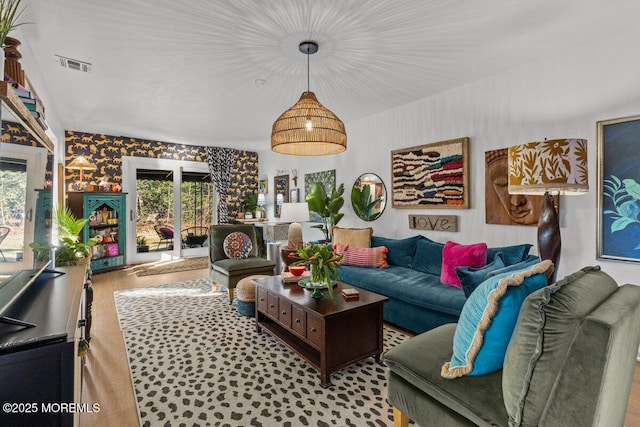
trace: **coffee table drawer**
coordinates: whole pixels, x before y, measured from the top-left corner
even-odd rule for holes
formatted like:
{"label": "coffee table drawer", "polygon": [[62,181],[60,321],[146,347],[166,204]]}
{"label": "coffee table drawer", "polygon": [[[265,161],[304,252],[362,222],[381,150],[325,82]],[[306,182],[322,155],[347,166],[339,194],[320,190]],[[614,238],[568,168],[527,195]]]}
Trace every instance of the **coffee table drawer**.
{"label": "coffee table drawer", "polygon": [[296,306],[292,306],[292,320],[291,329],[295,332],[302,337],[306,337],[306,316],[305,311],[301,308]]}
{"label": "coffee table drawer", "polygon": [[278,298],[277,296],[273,294],[268,292],[267,295],[267,314],[268,314],[274,319],[278,319]]}
{"label": "coffee table drawer", "polygon": [[257,305],[260,311],[266,312],[267,310],[268,305],[267,300],[267,291],[262,288],[258,287],[257,288]]}
{"label": "coffee table drawer", "polygon": [[278,308],[279,306],[278,318],[279,322],[288,328],[291,328],[291,318],[292,304],[284,299],[279,299]]}
{"label": "coffee table drawer", "polygon": [[322,345],[323,327],[323,323],[322,319],[307,312],[307,320],[306,337],[309,342],[316,345],[316,346],[321,347]]}

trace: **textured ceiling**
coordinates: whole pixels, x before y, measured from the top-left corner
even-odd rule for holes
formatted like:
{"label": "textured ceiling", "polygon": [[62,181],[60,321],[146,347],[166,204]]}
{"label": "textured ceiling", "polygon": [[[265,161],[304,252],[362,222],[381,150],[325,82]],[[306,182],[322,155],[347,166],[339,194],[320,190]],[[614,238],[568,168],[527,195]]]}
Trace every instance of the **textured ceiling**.
{"label": "textured ceiling", "polygon": [[[564,51],[637,25],[640,3],[636,0],[613,1],[587,0],[487,0],[483,1],[419,0],[222,0],[218,1],[134,0],[27,0],[28,25],[21,28],[44,79],[50,98],[48,109],[54,109],[64,129],[138,137],[191,144],[229,146],[254,150],[268,149],[272,122],[298,99],[307,86],[307,59],[296,47],[305,39],[317,40],[320,52],[310,57],[310,89],[315,92],[320,102],[337,114],[348,127],[349,122],[527,63],[543,61]],[[86,74],[60,67],[55,54],[92,63],[92,73]],[[257,78],[266,81],[263,85],[256,84]]]}

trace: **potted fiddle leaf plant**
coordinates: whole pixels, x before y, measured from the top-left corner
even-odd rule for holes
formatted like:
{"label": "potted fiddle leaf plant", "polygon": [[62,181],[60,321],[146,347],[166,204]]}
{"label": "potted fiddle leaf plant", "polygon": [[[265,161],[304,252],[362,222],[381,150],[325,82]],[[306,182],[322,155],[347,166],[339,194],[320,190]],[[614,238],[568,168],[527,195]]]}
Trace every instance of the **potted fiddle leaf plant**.
{"label": "potted fiddle leaf plant", "polygon": [[324,185],[320,181],[312,184],[311,192],[305,197],[308,204],[309,210],[317,213],[321,217],[322,223],[312,226],[312,228],[317,228],[321,230],[325,236],[327,242],[331,241],[332,236],[331,233],[333,226],[337,225],[344,215],[340,210],[344,204],[344,184],[340,184],[338,188],[334,188],[328,196]]}

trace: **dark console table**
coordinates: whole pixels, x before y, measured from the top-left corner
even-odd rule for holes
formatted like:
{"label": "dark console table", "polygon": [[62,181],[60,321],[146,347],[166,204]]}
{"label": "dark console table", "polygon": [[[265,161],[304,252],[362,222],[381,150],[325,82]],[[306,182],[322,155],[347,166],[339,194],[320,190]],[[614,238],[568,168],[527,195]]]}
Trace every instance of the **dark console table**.
{"label": "dark console table", "polygon": [[85,295],[85,266],[56,268],[66,274],[58,275],[45,273],[39,277],[11,307],[7,315],[37,325],[29,328],[0,323],[0,404],[0,426],[71,426],[78,425],[79,412],[95,408],[81,408],[81,371],[82,361],[78,354],[78,345],[85,333],[86,306]]}

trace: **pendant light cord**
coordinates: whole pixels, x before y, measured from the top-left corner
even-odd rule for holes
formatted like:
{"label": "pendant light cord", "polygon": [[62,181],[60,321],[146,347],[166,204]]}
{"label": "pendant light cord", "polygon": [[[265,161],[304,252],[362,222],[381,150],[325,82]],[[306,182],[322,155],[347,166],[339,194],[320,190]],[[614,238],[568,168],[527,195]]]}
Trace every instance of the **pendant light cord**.
{"label": "pendant light cord", "polygon": [[310,52],[310,46],[308,46],[307,49],[307,88],[307,92],[309,92],[310,86],[310,55],[309,50]]}

